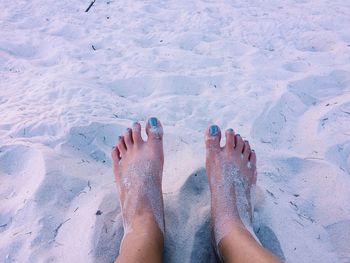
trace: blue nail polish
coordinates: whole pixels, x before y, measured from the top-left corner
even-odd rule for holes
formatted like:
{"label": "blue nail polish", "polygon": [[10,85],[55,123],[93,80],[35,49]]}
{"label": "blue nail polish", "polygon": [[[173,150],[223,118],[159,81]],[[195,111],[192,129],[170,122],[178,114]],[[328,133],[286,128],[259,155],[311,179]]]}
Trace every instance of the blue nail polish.
{"label": "blue nail polish", "polygon": [[232,128],[230,128],[227,130],[231,133],[235,132],[234,131]]}
{"label": "blue nail polish", "polygon": [[240,134],[237,134],[235,135],[240,137]]}
{"label": "blue nail polish", "polygon": [[123,137],[122,136],[118,136],[118,137],[120,141]]}
{"label": "blue nail polish", "polygon": [[153,117],[151,117],[148,122],[149,122],[150,125],[154,127],[156,127],[158,123],[157,118]]}
{"label": "blue nail polish", "polygon": [[217,135],[219,131],[219,127],[217,125],[214,125],[210,126],[209,130],[209,134],[212,136],[213,136]]}

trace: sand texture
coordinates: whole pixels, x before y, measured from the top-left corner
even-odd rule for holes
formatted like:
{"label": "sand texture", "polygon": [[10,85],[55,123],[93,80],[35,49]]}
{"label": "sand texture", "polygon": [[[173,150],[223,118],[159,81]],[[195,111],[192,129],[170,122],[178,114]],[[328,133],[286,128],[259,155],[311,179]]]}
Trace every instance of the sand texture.
{"label": "sand texture", "polygon": [[65,262],[114,262],[123,232],[119,203],[111,167],[110,152],[118,137],[136,120],[144,125],[148,117],[156,116],[163,122],[165,161],[163,180],[165,206],[166,242],[163,262],[216,262],[212,252],[209,222],[210,196],[204,165],[205,156],[204,131],[209,124],[216,123],[224,130],[231,127],[249,141],[257,153],[259,192],[253,227],[261,243],[288,263],[350,263],[350,2],[345,0],[250,0],[195,0],[153,1],[97,0],[87,13],[90,0],[0,0],[0,262]]}

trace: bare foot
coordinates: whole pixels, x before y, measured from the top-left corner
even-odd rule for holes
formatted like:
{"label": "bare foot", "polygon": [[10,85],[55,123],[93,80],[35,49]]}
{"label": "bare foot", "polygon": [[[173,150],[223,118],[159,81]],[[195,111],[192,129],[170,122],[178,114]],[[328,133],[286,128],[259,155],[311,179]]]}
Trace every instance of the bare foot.
{"label": "bare foot", "polygon": [[[146,221],[152,220],[156,222],[160,230],[164,233],[164,216],[162,192],[162,176],[164,159],[162,138],[163,134],[161,123],[155,118],[150,118],[146,126],[146,132],[148,136],[147,142],[141,138],[141,126],[138,122],[133,124],[132,129],[128,129],[124,136],[119,137],[119,141],[116,147],[112,151],[113,167],[115,178],[118,189],[123,218],[124,231],[124,235],[132,231],[140,221],[144,225]],[[147,232],[147,226],[144,226],[144,231]]]}
{"label": "bare foot", "polygon": [[229,233],[233,227],[249,228],[251,232],[252,220],[252,212],[253,210],[251,198],[252,196],[251,192],[254,188],[256,181],[256,156],[254,151],[250,147],[248,141],[244,141],[239,134],[235,135],[233,130],[229,129],[225,131],[226,139],[226,146],[220,147],[221,132],[218,126],[214,125],[209,127],[206,133],[206,167],[211,193],[211,215],[215,240],[217,245],[223,237]]}

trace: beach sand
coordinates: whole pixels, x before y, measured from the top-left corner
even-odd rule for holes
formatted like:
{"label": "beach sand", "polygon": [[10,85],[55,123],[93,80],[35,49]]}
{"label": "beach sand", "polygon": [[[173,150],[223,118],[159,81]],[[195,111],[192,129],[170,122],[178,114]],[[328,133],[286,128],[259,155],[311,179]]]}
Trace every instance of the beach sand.
{"label": "beach sand", "polygon": [[255,232],[262,244],[287,262],[350,263],[350,11],[350,2],[337,0],[237,1],[135,1],[97,0],[87,13],[90,1],[43,1],[1,1],[0,21],[0,262],[114,262],[123,233],[119,203],[111,167],[110,151],[117,139],[133,121],[140,121],[143,126],[149,116],[158,116],[164,127],[165,163],[163,181],[166,228],[164,262],[215,262],[211,246],[209,218],[210,196],[205,171],[204,130],[214,122],[224,129],[231,127],[249,141],[257,153],[259,188],[254,221]]}

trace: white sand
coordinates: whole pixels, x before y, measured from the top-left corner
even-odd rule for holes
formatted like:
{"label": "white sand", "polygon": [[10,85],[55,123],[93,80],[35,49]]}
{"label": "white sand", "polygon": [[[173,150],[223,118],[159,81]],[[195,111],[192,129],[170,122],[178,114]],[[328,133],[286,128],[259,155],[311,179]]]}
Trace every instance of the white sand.
{"label": "white sand", "polygon": [[88,13],[84,12],[91,1],[1,0],[0,16],[0,262],[112,262],[117,254],[122,232],[122,221],[111,169],[110,150],[119,135],[135,120],[144,121],[150,116],[158,116],[164,127],[165,152],[164,191],[166,211],[166,239],[165,262],[214,262],[210,243],[208,187],[204,169],[204,129],[214,121],[224,129],[232,127],[250,141],[258,156],[258,183],[261,189],[260,207],[255,219],[256,231],[261,243],[289,262],[321,263],[350,262],[350,2],[345,0],[187,1],[137,1],[97,0]]}

